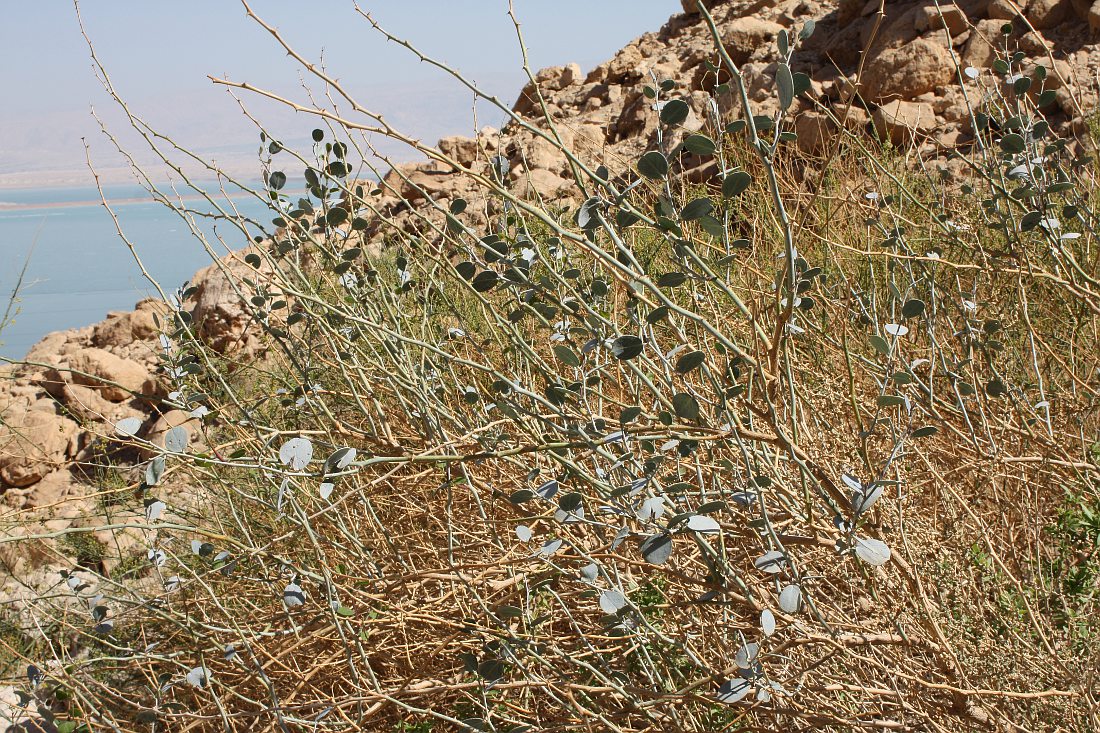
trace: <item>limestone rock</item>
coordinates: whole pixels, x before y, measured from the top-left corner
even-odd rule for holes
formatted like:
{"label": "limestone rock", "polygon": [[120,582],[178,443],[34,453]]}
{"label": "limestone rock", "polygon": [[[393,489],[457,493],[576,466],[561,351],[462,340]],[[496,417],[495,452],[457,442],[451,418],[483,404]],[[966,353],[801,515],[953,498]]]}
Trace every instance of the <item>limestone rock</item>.
{"label": "limestone rock", "polygon": [[772,56],[776,38],[783,27],[778,23],[755,17],[739,17],[723,24],[720,29],[725,47],[734,63],[743,64],[750,60],[756,51],[761,50],[767,53],[767,58]]}
{"label": "limestone rock", "polygon": [[28,487],[20,488],[11,488],[4,492],[2,499],[4,504],[18,510],[34,509],[54,506],[69,496],[85,494],[88,488],[80,484],[69,470],[54,470],[42,477],[39,481]]}
{"label": "limestone rock", "polygon": [[512,175],[517,190],[521,197],[529,199],[539,197],[552,200],[558,197],[561,193],[572,185],[572,181],[564,179],[555,173],[544,169],[536,169],[526,170],[521,167],[513,168]]}
{"label": "limestone rock", "polygon": [[936,125],[935,116],[930,105],[896,100],[876,109],[872,116],[877,130],[882,137],[890,139],[895,145],[902,145],[928,134]]}
{"label": "limestone rock", "polygon": [[1012,21],[1021,14],[1021,7],[1013,0],[990,0],[987,9],[987,14],[990,19],[1005,21]]}
{"label": "limestone rock", "polygon": [[990,68],[995,60],[1003,54],[1000,45],[1003,41],[1002,29],[1004,22],[1000,20],[982,20],[977,23],[966,45],[963,55],[964,64],[980,69]]}
{"label": "limestone rock", "polygon": [[92,342],[96,347],[103,348],[126,345],[134,341],[130,323],[130,313],[109,313],[105,319],[93,327],[93,333]]}
{"label": "limestone rock", "polygon": [[1095,33],[1100,29],[1100,0],[1097,0],[1090,8],[1087,16],[1090,29]]}
{"label": "limestone rock", "polygon": [[1031,0],[1027,4],[1025,15],[1034,27],[1041,30],[1046,29],[1056,28],[1066,20],[1070,7],[1068,0]]}
{"label": "limestone rock", "polygon": [[454,178],[451,169],[443,164],[435,161],[403,165],[398,166],[385,176],[382,186],[383,190],[392,190],[404,200],[413,203],[424,200],[428,197],[437,198],[452,190]]}
{"label": "limestone rock", "polygon": [[[700,13],[698,6],[699,0],[681,0],[681,5],[684,13],[691,15],[699,15]],[[702,0],[705,7],[709,10],[726,0]]]}
{"label": "limestone rock", "polygon": [[248,248],[225,257],[220,263],[212,264],[197,273],[192,280],[194,291],[188,299],[193,326],[198,336],[215,351],[222,353],[248,345],[245,331],[251,320],[251,312],[244,300],[236,291],[222,268],[226,269],[231,277],[245,277],[256,278],[258,272],[244,261],[244,257],[253,250]]}
{"label": "limestone rock", "polygon": [[1088,21],[1089,13],[1093,0],[1070,0],[1070,8],[1079,20]]}
{"label": "limestone rock", "polygon": [[59,354],[68,342],[69,332],[54,332],[48,334],[33,345],[26,355],[26,360],[31,362],[48,363],[55,363]]}
{"label": "limestone rock", "polygon": [[881,102],[893,99],[909,99],[951,83],[955,74],[955,66],[950,52],[939,42],[924,38],[919,38],[911,43],[896,49],[890,49],[871,59],[866,68],[863,80],[865,98],[875,102]]}
{"label": "limestone rock", "polygon": [[0,481],[9,486],[20,488],[35,484],[52,471],[62,466],[70,452],[70,446],[79,429],[75,422],[48,410],[50,402],[43,405],[33,405],[22,413],[13,412],[4,415],[4,423],[0,428]]}
{"label": "limestone rock", "polygon": [[478,140],[462,136],[451,136],[440,139],[438,145],[440,152],[454,160],[462,166],[469,167],[477,160],[479,151]]}
{"label": "limestone rock", "polygon": [[81,384],[67,383],[62,387],[61,400],[67,411],[79,420],[87,422],[108,421],[113,412],[114,404],[105,399],[101,391]]}
{"label": "limestone rock", "polygon": [[137,303],[134,310],[130,315],[130,322],[131,332],[135,340],[149,340],[155,338],[160,332],[166,321],[166,315],[169,307],[161,300],[154,298],[147,298]]}
{"label": "limestone rock", "polygon": [[93,347],[81,351],[70,357],[71,379],[73,383],[97,388],[104,398],[113,402],[121,402],[149,388],[152,382],[151,376],[144,366],[134,361],[124,359],[103,349]]}
{"label": "limestone rock", "polygon": [[539,86],[554,91],[560,91],[583,81],[584,75],[578,63],[571,63],[567,65],[549,67],[541,70],[536,74],[535,79]]}
{"label": "limestone rock", "polygon": [[964,12],[956,4],[942,4],[938,7],[934,5],[928,5],[917,9],[914,20],[915,30],[922,33],[929,31],[941,31],[946,24],[950,36],[956,36],[964,32],[968,26],[968,20]]}
{"label": "limestone rock", "polygon": [[809,110],[799,115],[795,121],[795,129],[799,149],[810,154],[817,154],[826,150],[829,142],[835,138],[837,131],[835,124],[823,113],[816,110]]}

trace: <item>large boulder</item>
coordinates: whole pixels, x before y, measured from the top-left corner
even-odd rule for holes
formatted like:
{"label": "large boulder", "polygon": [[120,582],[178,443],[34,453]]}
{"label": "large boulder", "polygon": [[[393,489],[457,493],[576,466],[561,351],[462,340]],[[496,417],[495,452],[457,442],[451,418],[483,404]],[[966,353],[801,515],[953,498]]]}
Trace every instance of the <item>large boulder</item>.
{"label": "large boulder", "polygon": [[976,23],[963,52],[963,59],[965,64],[979,69],[990,68],[995,60],[1005,52],[999,47],[1003,42],[1002,28],[1004,25],[1004,21],[993,19],[986,19]]}
{"label": "large boulder", "polygon": [[450,136],[439,140],[438,147],[441,152],[462,166],[469,167],[477,160],[479,152],[478,139],[461,136]]}
{"label": "large boulder", "polygon": [[929,134],[936,125],[936,119],[932,109],[926,104],[896,100],[876,109],[872,116],[877,130],[882,138],[888,138],[894,145],[902,145]]}
{"label": "large boulder", "polygon": [[748,62],[759,49],[769,57],[774,56],[775,40],[784,27],[778,23],[755,17],[749,16],[737,18],[721,25],[721,33],[724,45],[733,62],[740,65]]}
{"label": "large boulder", "polygon": [[863,79],[864,95],[870,102],[881,103],[896,99],[911,99],[951,83],[955,75],[955,65],[951,52],[940,42],[926,38],[920,38],[899,48],[889,49],[874,57],[868,62]]}
{"label": "large boulder", "polygon": [[914,29],[921,33],[929,31],[942,31],[945,25],[951,36],[957,36],[966,31],[969,22],[963,10],[956,5],[944,3],[939,5],[929,5],[918,8],[914,18]]}
{"label": "large boulder", "polygon": [[452,174],[452,168],[437,161],[398,165],[383,178],[382,187],[384,191],[391,192],[406,202],[415,203],[429,197],[434,199],[443,197],[451,192],[457,179]]}
{"label": "large boulder", "polygon": [[64,465],[71,451],[71,447],[79,429],[75,422],[54,412],[50,401],[42,400],[24,410],[9,410],[5,412],[0,430],[0,482],[8,486],[19,488],[30,486]]}
{"label": "large boulder", "polygon": [[80,351],[72,355],[69,360],[72,383],[92,387],[98,390],[104,399],[114,402],[120,402],[128,399],[137,394],[153,391],[153,381],[147,369],[137,362],[123,358],[103,349],[92,347]]}
{"label": "large boulder", "polygon": [[1072,12],[1072,7],[1069,0],[1031,0],[1027,4],[1025,15],[1034,27],[1041,30],[1059,27],[1067,18],[1068,14]]}
{"label": "large boulder", "polygon": [[253,253],[260,254],[262,262],[267,260],[253,245],[227,256],[219,262],[210,265],[196,273],[191,282],[193,289],[186,304],[190,309],[191,321],[196,335],[217,352],[224,353],[249,345],[246,330],[252,320],[251,309],[234,285],[244,278],[255,280],[267,276],[270,272],[266,264],[258,271],[245,261],[246,256]]}

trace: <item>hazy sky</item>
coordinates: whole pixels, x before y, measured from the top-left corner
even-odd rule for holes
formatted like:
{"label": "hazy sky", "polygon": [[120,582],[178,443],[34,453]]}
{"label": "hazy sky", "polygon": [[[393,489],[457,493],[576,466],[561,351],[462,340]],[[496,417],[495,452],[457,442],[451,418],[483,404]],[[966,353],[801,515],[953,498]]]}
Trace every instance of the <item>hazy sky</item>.
{"label": "hazy sky", "polygon": [[[256,133],[227,93],[209,82],[208,74],[269,87],[304,100],[297,65],[277,48],[273,38],[247,18],[240,0],[83,0],[81,7],[87,29],[115,85],[134,111],[188,146],[219,157],[230,166],[247,166],[256,145]],[[115,130],[124,129],[118,112],[96,81],[70,0],[0,1],[0,76],[4,83],[4,101],[0,106],[0,186],[89,183],[81,137],[87,138],[96,167],[114,181],[125,171],[88,111],[93,105]],[[384,40],[355,10],[352,0],[252,0],[252,8],[274,26],[305,56],[316,58],[323,52],[327,68],[368,105],[382,112],[399,128],[433,142],[438,136],[472,131],[472,96],[401,48]],[[515,98],[523,80],[515,31],[507,15],[507,0],[360,0],[360,7],[390,31],[455,66],[509,102]],[[642,32],[658,29],[681,5],[675,0],[515,0],[533,68],[576,61],[587,71]],[[288,142],[307,138],[314,121],[253,101],[249,106]],[[487,118],[479,124],[499,124],[500,118]]]}

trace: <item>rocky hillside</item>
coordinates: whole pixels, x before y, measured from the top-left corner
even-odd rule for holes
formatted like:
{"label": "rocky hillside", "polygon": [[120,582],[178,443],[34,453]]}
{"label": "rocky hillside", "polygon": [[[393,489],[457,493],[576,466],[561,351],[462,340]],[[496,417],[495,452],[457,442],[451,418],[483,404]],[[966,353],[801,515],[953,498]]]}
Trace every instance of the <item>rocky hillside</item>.
{"label": "rocky hillside", "polygon": [[[1046,66],[1046,87],[1056,92],[1046,105],[1053,124],[1082,130],[1097,99],[1090,82],[1100,68],[1100,48],[1091,43],[1100,26],[1100,1],[1090,7],[1088,0],[1033,0],[1022,6],[1008,0],[965,0],[955,3],[844,0],[837,5],[806,0],[746,3],[709,1],[728,52],[743,72],[758,116],[778,112],[773,91],[777,35],[815,20],[816,30],[796,56],[792,70],[808,75],[811,88],[796,101],[797,147],[809,157],[823,154],[837,132],[834,120],[932,156],[972,142],[968,104],[997,86],[1000,77],[990,70],[1000,56],[1019,53],[1023,67]],[[120,450],[116,425],[123,421],[154,443],[175,425],[192,426],[196,416],[179,408],[158,377],[158,318],[165,309],[149,299],[88,328],[49,335],[30,351],[26,364],[7,371],[0,383],[0,485],[2,510],[25,534],[98,520],[89,495],[104,490],[103,465],[124,466],[140,458]],[[535,81],[563,143],[587,162],[606,164],[613,171],[626,170],[655,139],[657,122],[644,87],[674,80],[677,94],[690,103],[690,115],[677,134],[686,135],[713,125],[708,92],[717,81],[707,63],[715,57],[710,33],[690,0],[683,0],[684,9],[660,29],[639,38],[587,73],[574,64],[543,69]],[[572,190],[566,161],[556,147],[513,124],[501,130],[485,129],[477,138],[451,137],[438,141],[439,152],[461,165],[486,175],[494,155],[507,159],[509,177],[522,195],[555,198]],[[225,273],[245,267],[243,252],[197,273],[187,303],[200,334],[219,352],[249,352],[250,308]],[[463,197],[474,211],[490,205],[480,191],[443,162],[401,165],[363,196],[380,215],[416,223],[412,213],[430,197],[441,204]],[[72,547],[60,543],[34,557],[10,544],[0,545],[1,599],[15,599],[75,560]],[[713,159],[682,150],[676,163],[695,181],[705,182],[719,173]],[[546,128],[540,96],[530,86],[520,93],[513,110],[537,127]],[[720,103],[737,110],[731,96]]]}
{"label": "rocky hillside", "polygon": [[[1090,7],[1086,0],[1034,0],[1023,7],[1009,0],[938,3],[929,1],[816,3],[809,0],[746,3],[709,1],[731,59],[741,67],[757,115],[772,116],[779,111],[774,88],[778,32],[814,22],[816,29],[794,59],[792,70],[809,75],[810,91],[795,102],[797,145],[807,155],[821,155],[837,132],[836,120],[842,120],[848,128],[887,138],[899,145],[914,144],[925,157],[972,144],[971,110],[1004,78],[991,70],[996,59],[1016,56],[1017,69],[1047,68],[1044,90],[1054,92],[1044,111],[1056,128],[1082,130],[1097,98],[1091,81],[1100,65],[1100,49],[1091,42],[1100,29],[1100,4]],[[711,32],[693,9],[695,0],[682,0],[685,12],[672,17],[663,28],[640,37],[603,64],[586,73],[575,64],[544,69],[535,78],[561,140],[585,160],[622,170],[653,142],[658,122],[643,88],[667,79],[678,83],[674,93],[690,102],[692,113],[679,132],[684,136],[708,126],[709,91],[718,83],[706,64],[715,57]],[[512,127],[501,132],[486,128],[477,139],[453,137],[440,140],[439,149],[458,163],[486,171],[490,157],[499,153],[509,158],[511,180],[525,193],[552,197],[571,187],[566,162],[551,143]],[[457,184],[447,165],[433,162],[409,165],[388,175],[380,204],[390,214],[428,195],[446,200],[459,195],[480,203],[481,197],[470,185]],[[540,102],[530,86],[522,92],[513,110],[539,127],[546,127]],[[680,163],[702,180],[717,173],[712,162],[682,151]],[[739,107],[730,96],[719,101],[723,112]]]}

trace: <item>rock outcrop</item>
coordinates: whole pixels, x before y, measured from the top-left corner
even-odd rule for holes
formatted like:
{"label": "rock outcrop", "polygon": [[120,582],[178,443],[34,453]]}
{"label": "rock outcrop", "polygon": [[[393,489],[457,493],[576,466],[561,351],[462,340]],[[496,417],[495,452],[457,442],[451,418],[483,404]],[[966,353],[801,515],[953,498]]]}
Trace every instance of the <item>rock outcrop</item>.
{"label": "rock outcrop", "polygon": [[[899,146],[915,145],[923,155],[937,155],[973,143],[970,107],[992,94],[1012,94],[992,67],[1003,56],[1022,53],[1015,67],[1028,74],[1041,65],[1049,73],[1028,92],[1035,98],[1040,88],[1057,91],[1053,102],[1043,109],[1054,129],[1083,129],[1086,111],[1097,106],[1096,92],[1084,88],[1100,67],[1100,50],[1092,34],[1100,34],[1100,12],[1085,0],[960,0],[954,3],[917,0],[884,2],[880,19],[878,1],[757,0],[753,1],[706,0],[731,59],[739,65],[756,115],[775,116],[779,110],[775,81],[779,34],[795,35],[813,20],[816,28],[791,59],[792,70],[809,76],[809,90],[788,110],[801,152],[818,156],[828,150],[842,121],[847,129],[876,135]],[[682,0],[682,11],[659,30],[644,35],[586,74],[574,65],[553,66],[537,73],[538,91],[530,84],[521,91],[513,109],[532,129],[511,122],[502,131],[484,130],[475,137],[448,137],[439,142],[438,151],[458,165],[489,177],[493,156],[504,158],[515,193],[526,196],[556,197],[573,195],[572,172],[552,141],[557,137],[591,167],[611,160],[621,171],[656,143],[656,110],[643,89],[668,79],[674,85],[664,97],[681,98],[690,105],[689,116],[668,146],[673,149],[684,133],[713,128],[710,91],[727,79],[727,71],[713,72],[717,58],[709,29],[701,18],[696,0]],[[457,198],[467,199],[470,211],[491,210],[492,204],[446,163],[436,160],[399,165],[367,199],[385,215],[415,225],[408,208],[424,206],[430,199],[445,206]],[[706,179],[707,163],[681,151],[679,164],[698,182]],[[737,94],[727,93],[718,97],[721,114],[743,115]],[[1090,31],[1089,18],[1096,16],[1096,28]]]}

